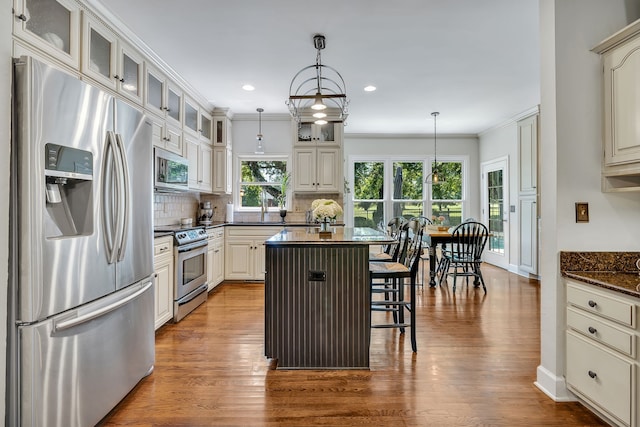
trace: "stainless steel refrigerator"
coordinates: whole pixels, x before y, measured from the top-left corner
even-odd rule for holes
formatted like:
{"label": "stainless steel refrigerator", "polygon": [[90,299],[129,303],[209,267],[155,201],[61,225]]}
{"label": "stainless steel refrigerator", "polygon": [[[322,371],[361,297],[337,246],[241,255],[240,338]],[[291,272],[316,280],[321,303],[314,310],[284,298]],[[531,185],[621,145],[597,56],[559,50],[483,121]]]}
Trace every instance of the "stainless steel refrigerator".
{"label": "stainless steel refrigerator", "polygon": [[154,331],[152,197],[152,154],[151,125],[139,111],[109,94],[70,75],[30,58],[23,57],[14,61],[13,127],[12,148],[9,318],[7,426],[94,426],[144,377],[152,372],[154,361]]}

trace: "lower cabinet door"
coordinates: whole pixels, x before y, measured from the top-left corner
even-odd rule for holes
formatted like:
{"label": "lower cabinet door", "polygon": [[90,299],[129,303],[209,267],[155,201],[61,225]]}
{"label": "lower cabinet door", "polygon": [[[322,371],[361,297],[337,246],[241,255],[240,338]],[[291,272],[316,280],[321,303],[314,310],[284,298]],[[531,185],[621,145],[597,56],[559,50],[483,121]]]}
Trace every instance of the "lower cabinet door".
{"label": "lower cabinet door", "polygon": [[630,425],[631,419],[631,405],[633,369],[632,363],[569,331],[567,335],[567,365],[566,380],[571,389],[606,413],[621,421],[626,425]]}

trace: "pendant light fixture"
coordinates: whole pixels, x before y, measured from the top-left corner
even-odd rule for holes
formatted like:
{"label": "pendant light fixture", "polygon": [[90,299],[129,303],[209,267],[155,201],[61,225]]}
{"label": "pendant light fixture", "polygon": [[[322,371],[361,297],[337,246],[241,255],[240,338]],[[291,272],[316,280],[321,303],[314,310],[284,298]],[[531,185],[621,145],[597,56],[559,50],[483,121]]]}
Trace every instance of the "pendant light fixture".
{"label": "pendant light fixture", "polygon": [[289,97],[286,103],[293,119],[300,123],[303,115],[311,116],[315,119],[315,123],[321,125],[327,123],[326,117],[329,113],[335,120],[345,122],[348,115],[347,107],[349,102],[346,96],[346,86],[344,80],[338,71],[331,67],[321,63],[321,51],[326,45],[325,37],[318,33],[312,38],[317,52],[315,64],[305,67],[296,73],[290,85]]}
{"label": "pendant light fixture", "polygon": [[427,176],[425,183],[435,185],[443,183],[445,179],[444,175],[439,171],[439,166],[437,160],[437,126],[436,128],[437,116],[441,113],[437,112],[432,112],[430,116],[433,116],[434,124],[434,158],[432,170],[431,174]]}
{"label": "pendant light fixture", "polygon": [[258,154],[264,154],[264,143],[263,136],[261,128],[261,115],[264,110],[263,108],[257,108],[257,110],[256,110],[259,114],[259,130],[256,139],[257,141],[255,153]]}

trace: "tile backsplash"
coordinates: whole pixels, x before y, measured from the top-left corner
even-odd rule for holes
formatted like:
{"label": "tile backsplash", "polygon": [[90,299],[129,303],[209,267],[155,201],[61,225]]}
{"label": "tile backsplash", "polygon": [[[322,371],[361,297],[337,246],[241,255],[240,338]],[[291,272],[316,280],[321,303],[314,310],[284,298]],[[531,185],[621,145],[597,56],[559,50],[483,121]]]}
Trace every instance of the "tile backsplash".
{"label": "tile backsplash", "polygon": [[196,222],[200,202],[198,193],[154,193],[154,226],[179,225],[182,218],[192,218],[194,223]]}
{"label": "tile backsplash", "polygon": [[[154,193],[154,226],[179,225],[181,218],[191,218],[196,225],[199,213],[200,202],[210,201],[214,211],[212,221],[227,221],[226,214],[226,205],[233,202],[233,197],[229,195],[214,195],[194,193]],[[313,200],[320,198],[334,199],[343,207],[342,197],[338,197],[334,194],[312,194],[310,195],[296,195],[293,199],[293,209],[288,208],[286,222],[305,222],[305,211],[309,209]],[[238,222],[259,221],[260,217],[260,212],[241,212],[234,210],[234,221]],[[278,212],[267,213],[265,219],[269,221],[276,221],[280,219]]]}

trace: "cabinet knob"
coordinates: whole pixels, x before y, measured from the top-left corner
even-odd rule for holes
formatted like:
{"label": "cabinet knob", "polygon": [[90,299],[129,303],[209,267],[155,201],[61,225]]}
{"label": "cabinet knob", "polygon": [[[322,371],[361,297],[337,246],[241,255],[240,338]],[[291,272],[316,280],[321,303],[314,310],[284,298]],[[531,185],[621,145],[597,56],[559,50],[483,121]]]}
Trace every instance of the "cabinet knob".
{"label": "cabinet knob", "polygon": [[597,329],[591,326],[588,329],[589,333],[594,334],[598,333],[597,332]]}
{"label": "cabinet knob", "polygon": [[28,21],[27,20],[27,19],[26,15],[22,14],[18,15],[17,14],[16,18],[24,22]]}
{"label": "cabinet knob", "polygon": [[589,306],[593,308],[597,306],[597,303],[595,301],[591,300],[589,300],[588,303]]}
{"label": "cabinet knob", "polygon": [[588,375],[593,379],[594,379],[598,376],[597,375],[596,373],[592,371],[588,371]]}
{"label": "cabinet knob", "polygon": [[115,79],[120,82],[123,83],[124,83],[125,80],[118,75],[116,75],[118,74],[114,75],[114,79]]}

